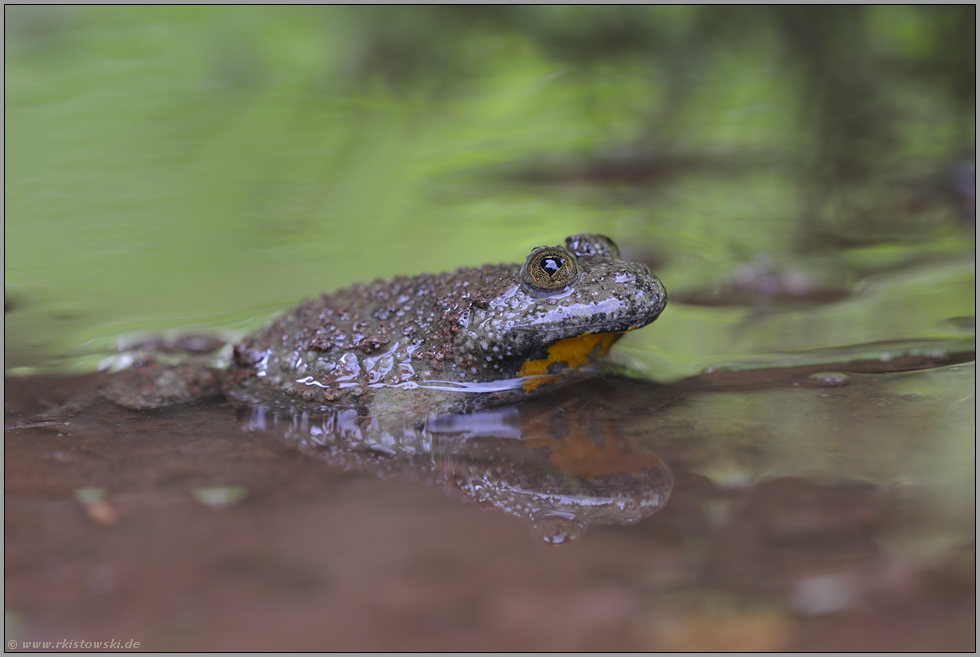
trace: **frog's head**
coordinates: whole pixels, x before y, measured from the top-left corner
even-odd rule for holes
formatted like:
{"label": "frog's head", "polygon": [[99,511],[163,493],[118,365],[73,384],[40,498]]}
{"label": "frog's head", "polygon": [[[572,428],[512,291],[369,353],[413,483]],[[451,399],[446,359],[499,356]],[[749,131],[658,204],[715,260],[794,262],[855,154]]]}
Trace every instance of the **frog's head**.
{"label": "frog's head", "polygon": [[520,271],[517,284],[510,286],[488,304],[485,312],[470,326],[471,334],[485,344],[496,346],[485,358],[520,364],[520,376],[553,374],[568,367],[578,367],[604,355],[622,333],[651,324],[663,311],[667,302],[666,290],[660,280],[643,264],[623,261],[614,242],[603,235],[579,234],[566,238],[565,246],[539,247],[531,251]]}

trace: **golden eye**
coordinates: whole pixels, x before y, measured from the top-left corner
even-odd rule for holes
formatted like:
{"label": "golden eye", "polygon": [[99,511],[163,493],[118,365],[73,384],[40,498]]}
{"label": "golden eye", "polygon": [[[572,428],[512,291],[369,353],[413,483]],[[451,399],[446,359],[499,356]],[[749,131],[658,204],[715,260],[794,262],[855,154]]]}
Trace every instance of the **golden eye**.
{"label": "golden eye", "polygon": [[524,264],[521,271],[521,280],[523,284],[535,291],[542,293],[552,293],[564,289],[577,280],[579,272],[578,264],[574,256],[561,247],[539,247],[531,252]]}

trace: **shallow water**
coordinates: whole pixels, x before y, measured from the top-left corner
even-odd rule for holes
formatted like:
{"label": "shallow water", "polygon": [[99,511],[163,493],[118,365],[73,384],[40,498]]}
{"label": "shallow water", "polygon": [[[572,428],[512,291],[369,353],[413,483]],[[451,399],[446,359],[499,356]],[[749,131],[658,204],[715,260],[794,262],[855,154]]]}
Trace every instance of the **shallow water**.
{"label": "shallow water", "polygon": [[[399,650],[972,650],[975,646],[975,34],[962,33],[959,8],[874,7],[825,13],[697,8],[410,10],[400,20],[356,8],[10,8],[5,9],[5,425],[35,424],[5,431],[6,638],[21,641],[132,639],[152,649]],[[365,414],[293,419],[216,400],[138,413],[93,396],[105,370],[132,364],[135,350],[202,352],[250,333],[304,297],[375,278],[522,260],[531,249],[579,232],[610,234],[627,259],[647,264],[665,284],[671,302],[657,322],[617,342],[610,372],[510,407],[416,421]]]}
{"label": "shallow water", "polygon": [[[896,373],[866,362],[833,373],[810,368],[703,376],[667,386],[614,376],[588,380],[521,405],[464,416],[430,418],[423,430],[381,433],[354,418],[279,420],[218,402],[138,412],[99,402],[59,425],[6,432],[7,616],[22,640],[137,638],[153,649],[735,649],[969,649],[974,639],[974,367],[971,362]],[[7,424],[52,405],[96,384],[95,379],[27,379],[6,379]]]}

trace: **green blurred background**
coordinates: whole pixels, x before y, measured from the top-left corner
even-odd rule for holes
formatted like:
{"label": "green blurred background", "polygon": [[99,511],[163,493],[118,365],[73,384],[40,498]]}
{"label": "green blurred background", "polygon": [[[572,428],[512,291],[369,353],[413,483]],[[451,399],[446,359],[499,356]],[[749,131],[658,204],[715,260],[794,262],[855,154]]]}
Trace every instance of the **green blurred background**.
{"label": "green blurred background", "polygon": [[609,234],[630,258],[650,263],[666,284],[672,303],[654,326],[624,339],[621,358],[641,374],[665,381],[725,363],[794,361],[857,352],[878,354],[880,341],[901,341],[899,348],[972,349],[975,321],[975,5],[934,7],[5,7],[5,370],[9,373],[89,370],[126,335],[205,331],[233,339],[303,298],[355,281],[522,259],[530,249],[584,230]]}

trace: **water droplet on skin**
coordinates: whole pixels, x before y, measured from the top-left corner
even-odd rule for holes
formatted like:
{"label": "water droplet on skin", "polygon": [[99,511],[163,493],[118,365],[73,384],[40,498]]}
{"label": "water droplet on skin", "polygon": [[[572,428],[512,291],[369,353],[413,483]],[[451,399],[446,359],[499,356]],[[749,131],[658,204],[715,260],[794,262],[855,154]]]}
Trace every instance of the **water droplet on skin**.
{"label": "water droplet on skin", "polygon": [[573,517],[557,514],[545,514],[531,524],[536,536],[545,542],[555,545],[564,544],[576,540],[585,532],[585,525]]}

